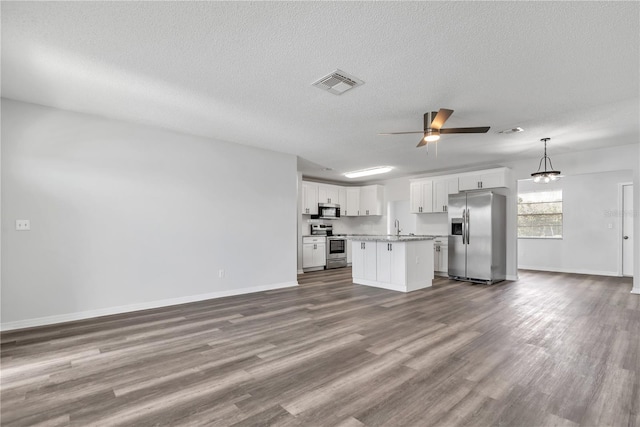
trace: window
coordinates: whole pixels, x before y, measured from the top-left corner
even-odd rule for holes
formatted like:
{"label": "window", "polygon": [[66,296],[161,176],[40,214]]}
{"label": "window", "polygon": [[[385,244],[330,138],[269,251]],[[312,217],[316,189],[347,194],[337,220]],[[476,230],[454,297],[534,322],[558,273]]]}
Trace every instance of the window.
{"label": "window", "polygon": [[562,190],[553,190],[549,191],[525,192],[518,194],[518,238],[562,238],[563,226],[562,199]]}

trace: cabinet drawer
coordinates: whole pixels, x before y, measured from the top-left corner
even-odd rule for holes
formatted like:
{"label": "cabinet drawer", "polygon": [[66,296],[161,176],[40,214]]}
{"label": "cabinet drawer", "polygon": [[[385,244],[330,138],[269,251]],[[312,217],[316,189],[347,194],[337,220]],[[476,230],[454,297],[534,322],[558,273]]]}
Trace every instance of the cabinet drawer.
{"label": "cabinet drawer", "polygon": [[326,243],[326,238],[324,237],[303,237],[303,243]]}

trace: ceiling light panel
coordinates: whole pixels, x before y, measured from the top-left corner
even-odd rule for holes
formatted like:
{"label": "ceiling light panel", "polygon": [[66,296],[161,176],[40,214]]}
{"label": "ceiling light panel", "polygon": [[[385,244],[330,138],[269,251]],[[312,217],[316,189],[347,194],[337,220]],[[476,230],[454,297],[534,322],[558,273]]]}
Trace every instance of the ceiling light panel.
{"label": "ceiling light panel", "polygon": [[343,174],[348,178],[355,178],[373,175],[379,174],[386,173],[392,170],[393,168],[389,166],[381,166],[378,167],[349,172]]}

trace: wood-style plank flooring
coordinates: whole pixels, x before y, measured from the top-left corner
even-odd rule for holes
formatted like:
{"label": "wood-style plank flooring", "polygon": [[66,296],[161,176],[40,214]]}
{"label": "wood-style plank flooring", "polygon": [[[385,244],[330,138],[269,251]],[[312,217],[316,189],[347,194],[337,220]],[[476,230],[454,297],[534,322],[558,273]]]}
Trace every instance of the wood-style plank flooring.
{"label": "wood-style plank flooring", "polygon": [[108,426],[112,425],[303,426],[640,426],[640,296],[630,294],[631,279],[521,271],[519,281],[483,286],[437,278],[432,288],[406,294],[352,284],[349,268],[300,275],[299,287],[207,301],[2,334],[1,425],[6,426]]}

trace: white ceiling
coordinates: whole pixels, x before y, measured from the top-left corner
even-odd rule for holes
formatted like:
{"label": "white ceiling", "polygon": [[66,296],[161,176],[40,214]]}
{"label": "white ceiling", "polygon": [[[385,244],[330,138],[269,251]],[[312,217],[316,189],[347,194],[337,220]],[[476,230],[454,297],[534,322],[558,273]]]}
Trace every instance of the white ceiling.
{"label": "white ceiling", "polygon": [[[508,159],[541,157],[540,138],[551,137],[548,155],[639,142],[640,3],[636,2],[62,2],[2,2],[2,97],[168,128],[173,130],[295,154],[305,176],[345,181],[342,172],[386,164],[397,168],[384,178],[473,166],[497,165]],[[421,130],[423,113],[443,108],[456,110],[444,127],[492,126],[486,135],[444,135],[439,144],[437,158],[433,150],[415,149],[421,135],[377,136],[378,132]],[[311,86],[314,81],[338,68],[363,80],[365,84],[337,97]],[[521,126],[527,131],[509,136],[496,134],[498,130]]]}

